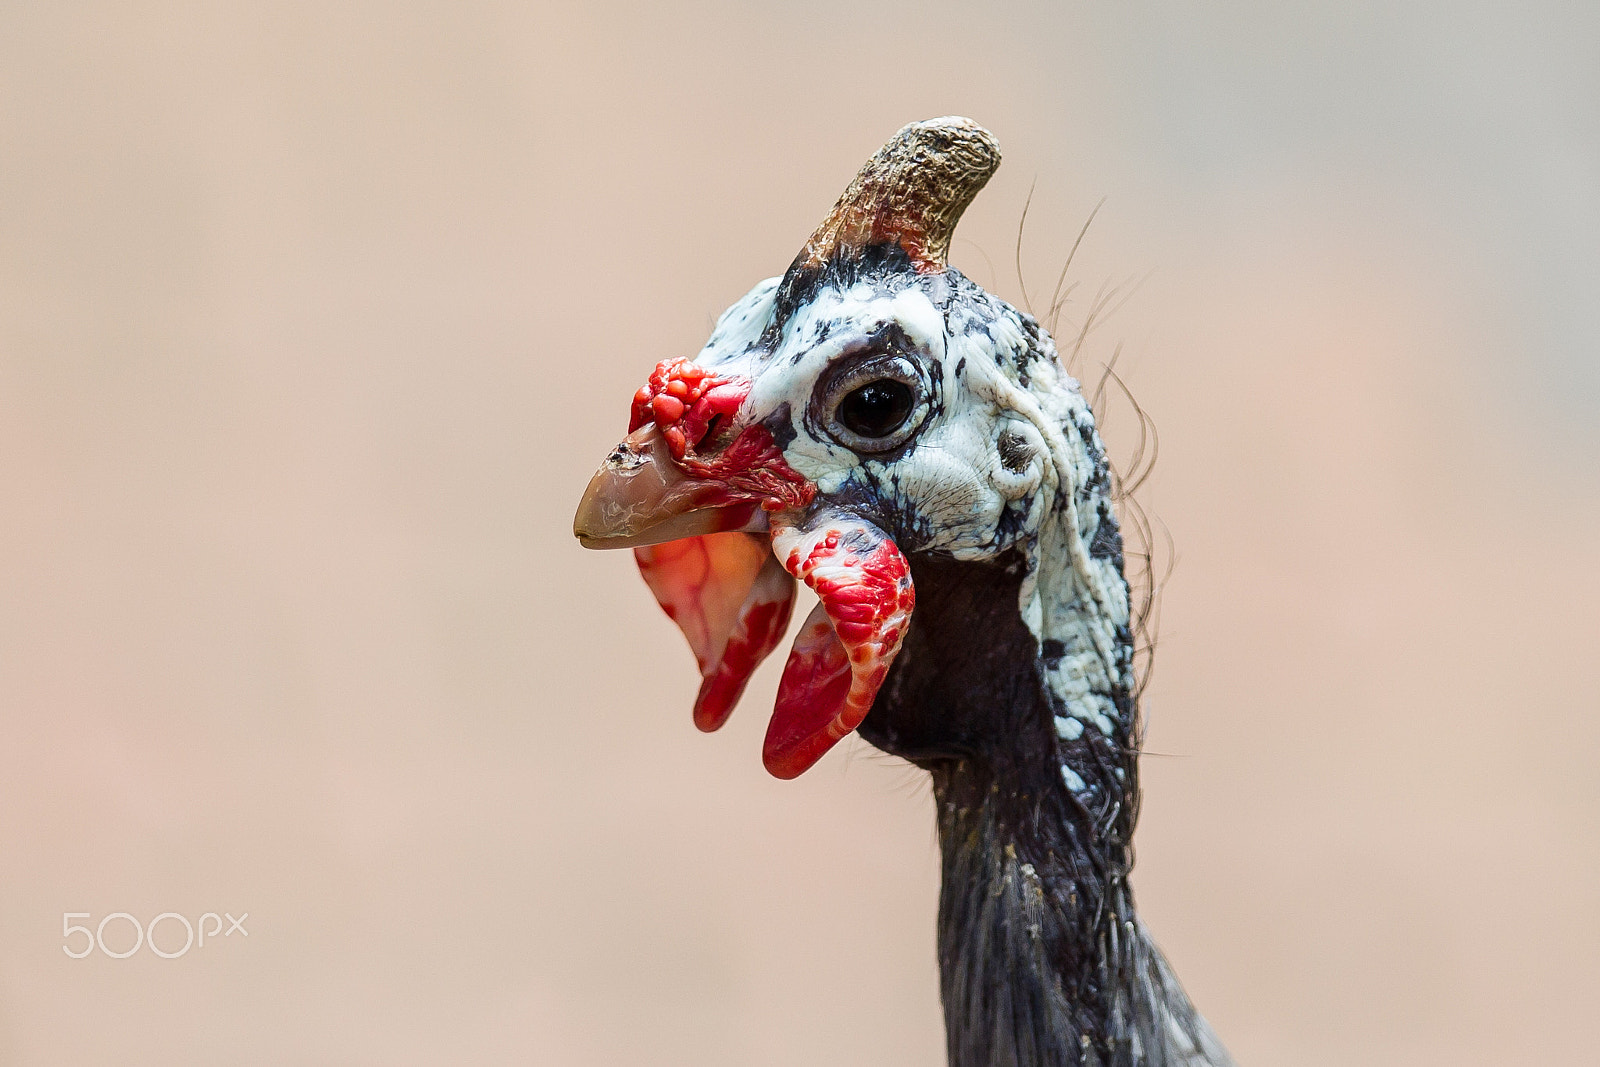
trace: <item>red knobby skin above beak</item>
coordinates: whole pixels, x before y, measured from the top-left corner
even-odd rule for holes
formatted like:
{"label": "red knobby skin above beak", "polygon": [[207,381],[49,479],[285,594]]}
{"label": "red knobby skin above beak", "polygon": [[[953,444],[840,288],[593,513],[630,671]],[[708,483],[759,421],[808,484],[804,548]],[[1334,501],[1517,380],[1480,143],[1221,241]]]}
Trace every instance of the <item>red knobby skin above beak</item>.
{"label": "red knobby skin above beak", "polygon": [[[868,521],[835,508],[808,509],[816,488],[789,466],[765,426],[731,427],[751,385],[749,379],[717,375],[686,360],[663,361],[634,399],[629,435],[591,481],[574,522],[575,532],[586,547],[632,547],[642,574],[663,609],[684,632],[703,675],[693,717],[702,730],[715,730],[725,722],[755,669],[779,642],[791,616],[796,578],[806,582],[822,600],[797,639],[784,673],[762,756],[770,773],[788,779],[805,771],[865,717],[900,645],[915,600],[907,563],[891,539]],[[767,530],[770,518],[771,546],[755,534]]]}

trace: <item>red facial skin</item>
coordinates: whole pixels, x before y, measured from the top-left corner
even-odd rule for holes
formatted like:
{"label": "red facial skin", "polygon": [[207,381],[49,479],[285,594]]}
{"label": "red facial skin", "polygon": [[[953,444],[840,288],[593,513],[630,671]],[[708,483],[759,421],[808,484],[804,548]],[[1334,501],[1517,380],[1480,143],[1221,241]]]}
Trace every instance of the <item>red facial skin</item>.
{"label": "red facial skin", "polygon": [[781,638],[792,610],[795,577],[807,583],[822,601],[798,636],[784,672],[762,757],[770,773],[788,779],[805,771],[865,717],[901,643],[915,599],[908,564],[891,539],[872,524],[849,513],[831,509],[806,516],[817,488],[788,465],[767,428],[748,424],[729,440],[729,430],[752,385],[748,378],[721,376],[688,360],[662,361],[633,400],[630,433],[653,421],[667,443],[673,461],[687,477],[717,484],[724,491],[704,507],[754,503],[771,513],[771,552],[752,535],[734,532],[697,536],[634,550],[640,570],[666,612],[686,634],[704,678],[695,706],[695,725],[713,731],[724,723],[754,670]]}

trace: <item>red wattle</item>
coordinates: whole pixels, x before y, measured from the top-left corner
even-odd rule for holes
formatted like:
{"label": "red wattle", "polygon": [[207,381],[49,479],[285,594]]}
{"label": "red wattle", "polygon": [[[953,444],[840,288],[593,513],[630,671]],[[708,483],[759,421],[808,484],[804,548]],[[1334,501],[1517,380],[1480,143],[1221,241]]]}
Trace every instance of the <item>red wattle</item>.
{"label": "red wattle", "polygon": [[642,575],[666,613],[681,628],[697,660],[703,680],[693,711],[697,727],[713,731],[724,723],[759,663],[775,648],[787,626],[792,609],[795,582],[773,559],[761,538],[734,532],[691,537],[633,550]]}
{"label": "red wattle", "polygon": [[849,697],[852,675],[849,654],[836,635],[825,608],[819,603],[813,610],[797,636],[781,679],[775,707],[764,744],[763,761],[770,773],[784,780],[803,773],[856,725],[840,722],[839,710]]}
{"label": "red wattle", "polygon": [[811,517],[803,528],[772,518],[772,551],[789,572],[813,589],[820,601],[797,638],[781,680],[776,705],[764,744],[763,759],[769,772],[780,778],[796,778],[865,718],[901,644],[914,606],[915,596],[908,563],[888,535],[866,520],[842,511],[826,510]]}
{"label": "red wattle", "polygon": [[740,610],[737,623],[727,642],[723,655],[713,669],[703,672],[703,681],[695,702],[694,723],[701,731],[714,732],[725,723],[757,667],[776,648],[788,626],[793,607],[795,582],[769,554]]}

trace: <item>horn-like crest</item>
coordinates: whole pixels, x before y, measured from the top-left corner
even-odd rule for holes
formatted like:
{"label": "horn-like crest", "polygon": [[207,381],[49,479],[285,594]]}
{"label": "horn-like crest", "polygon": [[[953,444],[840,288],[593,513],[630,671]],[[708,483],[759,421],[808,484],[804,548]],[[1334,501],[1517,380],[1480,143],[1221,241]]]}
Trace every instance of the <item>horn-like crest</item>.
{"label": "horn-like crest", "polygon": [[790,269],[820,268],[833,259],[850,258],[875,245],[899,244],[920,274],[944,270],[953,231],[960,217],[1000,164],[1000,151],[992,134],[966,117],[942,117],[906,125],[864,164],[822,224],[816,229]]}

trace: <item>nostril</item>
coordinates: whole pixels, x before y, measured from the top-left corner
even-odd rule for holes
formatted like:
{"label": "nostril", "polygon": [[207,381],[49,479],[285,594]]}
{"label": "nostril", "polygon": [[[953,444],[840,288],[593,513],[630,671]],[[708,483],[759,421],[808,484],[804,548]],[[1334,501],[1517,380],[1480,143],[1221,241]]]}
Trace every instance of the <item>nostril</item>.
{"label": "nostril", "polygon": [[712,415],[707,423],[704,431],[699,440],[694,444],[697,449],[702,445],[713,440],[722,420],[722,415],[719,413]]}

